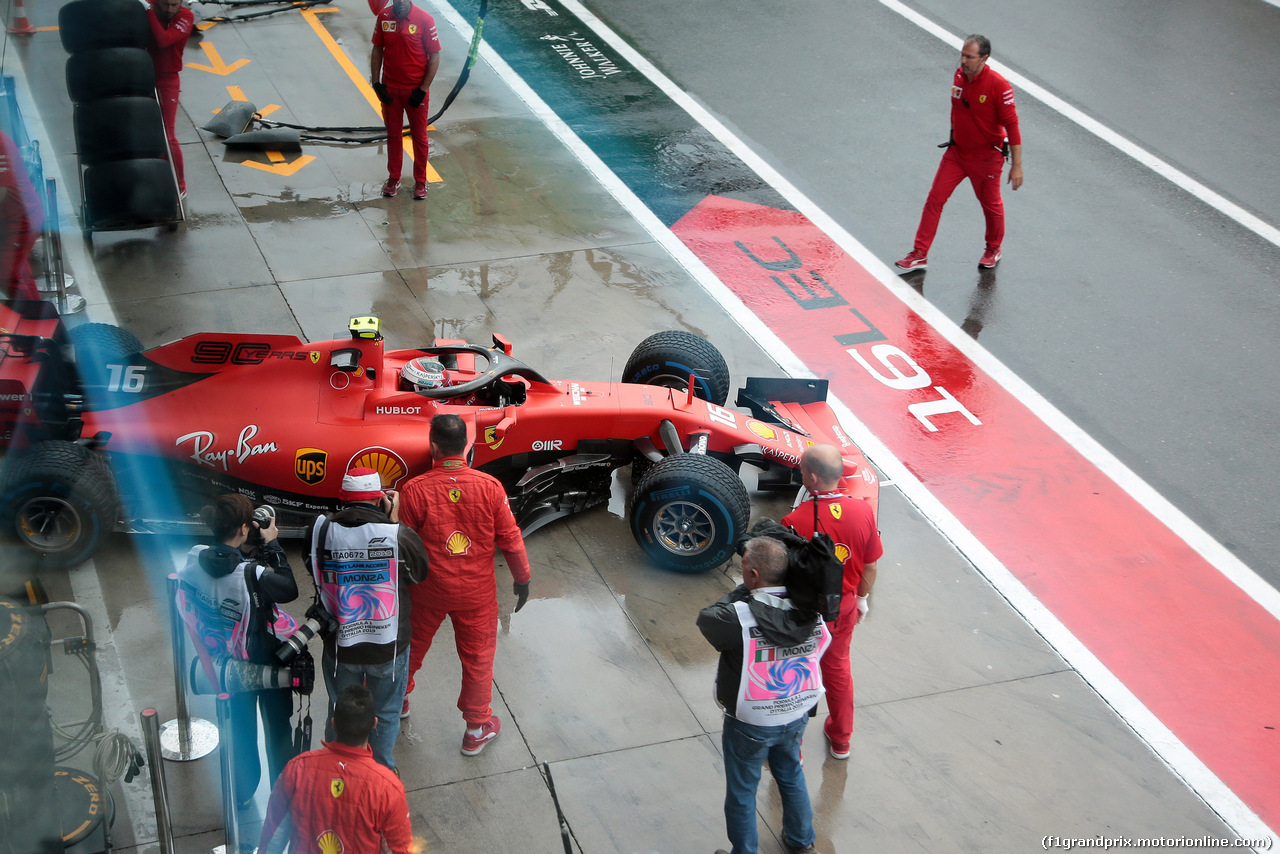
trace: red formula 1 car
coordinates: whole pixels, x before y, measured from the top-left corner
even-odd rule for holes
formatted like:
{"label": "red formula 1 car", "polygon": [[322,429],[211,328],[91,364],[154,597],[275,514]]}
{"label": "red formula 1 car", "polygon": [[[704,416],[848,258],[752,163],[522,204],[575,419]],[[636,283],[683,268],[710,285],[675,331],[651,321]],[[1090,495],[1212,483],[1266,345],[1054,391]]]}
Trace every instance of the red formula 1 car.
{"label": "red formula 1 car", "polygon": [[[614,469],[632,465],[631,529],[642,549],[654,562],[677,571],[700,572],[725,562],[746,530],[750,504],[738,470],[744,462],[759,468],[759,488],[795,489],[800,453],[815,441],[835,444],[844,452],[847,490],[876,504],[878,478],[826,404],[824,380],[750,378],[728,409],[729,374],[721,354],[706,341],[683,331],[659,332],[641,343],[628,360],[620,382],[552,380],[512,356],[512,345],[496,334],[490,347],[443,339],[427,349],[385,351],[376,318],[352,318],[349,338],[308,344],[293,336],[201,333],[146,351],[125,331],[95,323],[71,330],[76,370],[60,357],[62,332],[46,318],[19,320],[12,307],[8,315],[0,377],[6,377],[10,410],[27,408],[29,417],[11,419],[0,525],[54,565],[71,565],[88,557],[110,530],[153,532],[200,530],[196,510],[216,494],[233,490],[276,508],[282,532],[298,534],[315,514],[336,509],[339,484],[347,468],[358,463],[378,470],[386,487],[398,486],[430,465],[429,424],[436,412],[454,412],[468,423],[474,465],[501,480],[523,532],[608,500]],[[424,391],[401,380],[405,363],[428,355],[442,362],[452,384]],[[53,391],[73,377],[77,385],[61,395]]]}

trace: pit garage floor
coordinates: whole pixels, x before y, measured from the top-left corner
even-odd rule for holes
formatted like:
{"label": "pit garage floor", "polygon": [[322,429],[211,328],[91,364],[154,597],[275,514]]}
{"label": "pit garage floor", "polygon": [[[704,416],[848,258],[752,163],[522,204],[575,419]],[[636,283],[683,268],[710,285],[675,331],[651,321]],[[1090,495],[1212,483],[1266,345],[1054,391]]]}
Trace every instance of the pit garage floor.
{"label": "pit garage floor", "polygon": [[[615,379],[632,347],[653,331],[679,327],[704,336],[721,348],[736,381],[780,370],[481,61],[465,91],[432,133],[432,164],[440,176],[425,202],[379,196],[385,166],[381,146],[305,145],[306,162],[289,174],[245,166],[245,159],[272,165],[264,155],[232,155],[197,125],[228,100],[227,79],[186,69],[179,126],[187,167],[190,219],[180,228],[65,236],[69,259],[95,320],[120,323],[150,346],[206,329],[297,334],[312,340],[340,335],[350,315],[378,314],[391,347],[427,345],[436,336],[486,342],[493,331],[510,337],[520,358],[552,377]],[[463,723],[455,707],[460,671],[446,626],[428,657],[397,747],[416,837],[432,852],[562,852],[554,802],[537,766],[548,762],[576,850],[587,852],[707,852],[725,846],[719,712],[711,695],[716,658],[693,624],[698,611],[738,583],[736,563],[698,577],[671,574],[644,564],[624,519],[629,477],[620,472],[611,503],[529,536],[533,597],[517,615],[505,567],[498,568],[502,613],[493,695],[504,733],[477,758],[459,755]],[[884,484],[880,522],[886,549],[869,619],[854,635],[857,730],[849,762],[826,757],[818,718],[811,722],[804,755],[821,852],[1023,852],[1042,848],[1042,837],[1231,837],[1226,825],[1193,794],[891,484]],[[175,715],[163,579],[189,544],[115,536],[90,565],[45,579],[55,599],[74,599],[98,615],[108,723],[135,734],[140,710],[153,705],[167,721]],[[224,58],[251,58],[235,82],[255,104],[279,104],[277,117],[309,124],[377,124],[377,118],[300,17],[211,30]],[[178,852],[197,854],[222,842],[217,753],[199,761],[165,765]],[[71,137],[57,42],[39,34],[26,48],[27,82],[55,147]],[[145,777],[116,790],[115,845],[121,851],[159,849]],[[361,3],[320,16],[358,68],[366,67],[370,15]],[[778,795],[766,774],[759,798],[763,852],[781,852]],[[467,49],[462,37],[442,23],[447,79]],[[782,516],[791,496],[753,496],[753,516]],[[75,706],[75,674],[55,669],[57,706]],[[75,161],[68,149],[45,154],[72,175]],[[321,684],[312,700],[318,730],[325,701]],[[207,698],[196,699],[194,713],[213,719]],[[300,615],[311,599],[309,587],[290,609]],[[193,41],[187,65],[206,59]],[[55,716],[84,714],[82,709],[54,707]]]}

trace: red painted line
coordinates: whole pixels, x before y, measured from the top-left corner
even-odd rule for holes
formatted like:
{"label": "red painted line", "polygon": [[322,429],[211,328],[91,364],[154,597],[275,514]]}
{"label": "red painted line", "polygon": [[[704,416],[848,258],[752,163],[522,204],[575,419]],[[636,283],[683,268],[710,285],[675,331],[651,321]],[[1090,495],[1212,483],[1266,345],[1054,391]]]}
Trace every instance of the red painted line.
{"label": "red painted line", "polygon": [[906,466],[1156,717],[1267,824],[1280,827],[1280,623],[902,302],[802,214],[710,196],[673,226],[672,231],[790,347]]}

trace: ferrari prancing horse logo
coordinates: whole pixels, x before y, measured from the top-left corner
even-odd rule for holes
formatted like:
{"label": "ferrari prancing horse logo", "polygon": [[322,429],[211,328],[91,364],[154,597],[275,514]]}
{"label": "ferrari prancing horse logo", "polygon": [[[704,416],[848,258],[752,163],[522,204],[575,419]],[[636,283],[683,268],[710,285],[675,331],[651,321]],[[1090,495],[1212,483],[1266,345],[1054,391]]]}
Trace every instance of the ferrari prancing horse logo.
{"label": "ferrari prancing horse logo", "polygon": [[343,793],[345,789],[345,781],[339,778],[333,778],[331,782],[330,790],[333,797],[336,798],[340,797]]}
{"label": "ferrari prancing horse logo", "polygon": [[843,506],[837,503],[833,503],[829,505],[829,509],[833,517],[837,520],[841,518]]}
{"label": "ferrari prancing horse logo", "polygon": [[462,495],[462,490],[454,488],[448,490],[448,498],[454,503],[458,503]]}

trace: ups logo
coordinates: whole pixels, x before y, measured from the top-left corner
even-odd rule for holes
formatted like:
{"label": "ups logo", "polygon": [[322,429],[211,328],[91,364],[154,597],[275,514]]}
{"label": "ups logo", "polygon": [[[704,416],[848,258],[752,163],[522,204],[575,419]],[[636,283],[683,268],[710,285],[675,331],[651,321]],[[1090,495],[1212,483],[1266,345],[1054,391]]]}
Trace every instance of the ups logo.
{"label": "ups logo", "polygon": [[295,459],[295,474],[303,482],[309,485],[313,485],[322,481],[326,475],[327,457],[327,452],[319,449],[305,448],[297,451]]}

